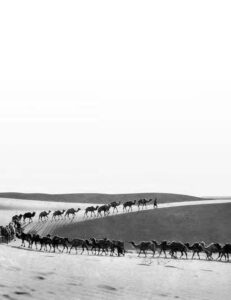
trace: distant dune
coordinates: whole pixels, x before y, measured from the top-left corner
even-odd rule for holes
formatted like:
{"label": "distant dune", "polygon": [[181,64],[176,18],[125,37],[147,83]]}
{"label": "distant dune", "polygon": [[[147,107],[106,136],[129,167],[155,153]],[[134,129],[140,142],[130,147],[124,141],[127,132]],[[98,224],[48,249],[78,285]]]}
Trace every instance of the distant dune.
{"label": "distant dune", "polygon": [[77,237],[88,238],[93,236],[98,238],[107,237],[113,239],[120,239],[126,241],[132,240],[137,241],[154,239],[159,241],[164,240],[176,240],[190,243],[203,240],[207,243],[214,242],[231,242],[230,232],[231,224],[231,203],[222,204],[187,206],[175,207],[171,207],[163,209],[158,209],[111,216],[99,219],[90,220],[83,222],[63,225],[57,227],[53,234],[57,234],[61,236],[66,236],[72,238]]}
{"label": "distant dune", "polygon": [[89,193],[62,194],[54,194],[32,193],[0,193],[0,198],[7,198],[18,199],[31,200],[50,201],[61,202],[84,203],[109,203],[113,201],[119,201],[123,202],[131,200],[139,199],[144,198],[148,199],[157,197],[159,203],[175,202],[186,201],[200,200],[202,198],[192,196],[176,194],[162,193],[145,193],[123,194],[111,194]]}

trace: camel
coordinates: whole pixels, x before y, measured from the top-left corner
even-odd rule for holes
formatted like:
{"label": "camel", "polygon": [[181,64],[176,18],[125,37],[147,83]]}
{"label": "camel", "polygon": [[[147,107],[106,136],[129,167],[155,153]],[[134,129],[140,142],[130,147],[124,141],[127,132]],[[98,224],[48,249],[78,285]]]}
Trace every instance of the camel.
{"label": "camel", "polygon": [[109,213],[110,208],[110,204],[106,204],[101,206],[98,208],[98,216],[101,216],[102,218],[102,214],[100,213],[104,212],[104,216],[108,215]]}
{"label": "camel", "polygon": [[77,255],[77,249],[78,247],[82,247],[82,249],[81,256],[85,249],[86,249],[89,255],[89,251],[88,248],[89,244],[87,240],[79,239],[74,239],[70,241],[68,239],[68,244],[71,245],[69,252],[70,255],[72,248],[75,248],[76,252]]}
{"label": "camel", "polygon": [[97,211],[99,207],[100,206],[93,207],[95,206],[89,206],[91,207],[87,207],[85,210],[84,216],[88,217],[88,212],[92,213],[91,214],[91,216],[90,214],[91,218],[93,213],[95,217],[95,211]]}
{"label": "camel", "polygon": [[219,254],[218,259],[219,259],[221,260],[224,255],[226,261],[226,258],[228,262],[229,260],[229,254],[231,254],[231,244],[225,244],[222,248]]}
{"label": "camel", "polygon": [[12,238],[15,242],[16,238],[16,230],[15,223],[14,222],[10,222],[8,226],[10,234],[11,240]]}
{"label": "camel", "polygon": [[113,240],[112,239],[110,248],[111,252],[112,257],[113,256],[116,249],[117,251],[118,256],[120,256],[120,254],[124,256],[125,255],[125,251],[124,242],[120,241]]}
{"label": "camel", "polygon": [[43,220],[48,220],[48,215],[52,212],[49,210],[48,212],[44,211],[42,211],[39,215],[39,220],[43,221],[41,220],[45,219]]}
{"label": "camel", "polygon": [[3,227],[5,226],[0,226],[0,236],[2,236],[2,241],[7,243],[7,244],[9,243],[11,238],[10,235],[10,231],[8,227],[7,226]]}
{"label": "camel", "polygon": [[142,209],[145,207],[146,207],[147,203],[151,202],[153,200],[151,199],[147,200],[145,199],[142,199],[138,200],[137,206],[138,204],[138,208],[139,210],[141,205]]}
{"label": "camel", "polygon": [[16,233],[16,237],[22,240],[22,242],[21,246],[25,247],[25,241],[29,242],[28,243],[28,248],[31,248],[32,244],[32,237],[30,233],[26,233],[22,232],[20,233]]}
{"label": "camel", "polygon": [[141,252],[143,252],[146,258],[147,254],[147,250],[149,250],[151,245],[151,242],[145,242],[145,241],[138,243],[140,244],[135,244],[134,241],[132,241],[128,242],[128,243],[132,244],[135,249],[139,250],[138,258],[140,256]]}
{"label": "camel", "polygon": [[29,219],[29,222],[32,222],[32,218],[35,216],[36,212],[30,213],[32,212],[28,212],[23,215],[23,220],[25,223],[26,219]]}
{"label": "camel", "polygon": [[[188,250],[187,246],[180,242],[177,242],[173,241],[173,242],[169,244],[170,251],[171,257],[177,258],[177,253],[178,251],[182,253],[181,254],[180,258],[185,254],[187,260],[187,254]],[[176,256],[174,256],[174,253],[176,253]]]}
{"label": "camel", "polygon": [[20,222],[23,216],[22,214],[18,215],[14,215],[12,218],[12,222],[17,223],[15,222]]}
{"label": "camel", "polygon": [[200,256],[199,253],[204,251],[203,250],[203,249],[200,243],[195,243],[191,246],[190,247],[189,243],[185,243],[185,245],[188,249],[193,251],[192,258],[193,259],[195,254],[195,252],[200,260]]}
{"label": "camel", "polygon": [[65,214],[65,219],[66,217],[70,218],[69,214],[70,215],[72,215],[73,220],[75,216],[75,213],[79,213],[77,212],[81,210],[79,207],[76,211],[74,208],[71,208],[67,210]]}
{"label": "camel", "polygon": [[101,254],[105,253],[105,256],[108,252],[108,249],[111,248],[111,241],[106,238],[97,240],[98,239],[92,238],[90,238],[91,245],[92,247],[91,251],[93,252],[93,249],[95,249],[95,255],[97,250],[98,250],[98,255],[99,255],[101,250],[102,250]]}
{"label": "camel", "polygon": [[170,250],[169,243],[166,241],[162,241],[159,245],[157,241],[153,240],[152,243],[155,244],[156,250],[159,250],[159,258],[162,252],[164,252],[165,256],[166,259],[167,257],[166,251],[169,250]]}
{"label": "camel", "polygon": [[44,237],[40,237],[39,239],[40,245],[41,243],[40,252],[44,246],[44,250],[47,251],[49,250],[47,248],[48,244],[50,248],[49,251],[51,251],[52,245],[52,240],[50,236],[51,235],[48,235]]}
{"label": "camel", "polygon": [[33,234],[31,237],[31,249],[34,243],[37,251],[37,244],[42,242],[40,242],[41,239],[39,235],[37,234]]}
{"label": "camel", "polygon": [[201,245],[203,250],[206,254],[207,255],[206,259],[211,259],[213,260],[212,254],[215,253],[220,253],[220,252],[222,249],[221,245],[217,243],[212,243],[207,246],[206,247],[204,242],[200,242],[200,246]]}
{"label": "camel", "polygon": [[[123,212],[125,209],[125,212],[129,212],[131,210],[132,212],[132,206],[136,204],[136,200],[132,201],[128,201],[123,204]],[[128,211],[127,209],[128,206]]]}
{"label": "camel", "polygon": [[54,219],[55,221],[57,216],[59,220],[61,218],[62,218],[63,213],[64,215],[65,210],[62,211],[58,210],[54,212],[52,217],[52,221]]}
{"label": "camel", "polygon": [[[55,236],[51,239],[52,243],[52,245],[55,253],[55,251],[56,247],[58,251],[59,249],[59,252],[63,252],[65,248],[67,251],[65,252],[68,252],[68,238],[58,237],[60,236]],[[58,246],[61,245],[63,246],[63,250],[61,251]]]}
{"label": "camel", "polygon": [[115,210],[118,212],[117,205],[118,207],[121,203],[122,202],[117,202],[115,201],[110,203],[111,208],[113,208],[113,214]]}

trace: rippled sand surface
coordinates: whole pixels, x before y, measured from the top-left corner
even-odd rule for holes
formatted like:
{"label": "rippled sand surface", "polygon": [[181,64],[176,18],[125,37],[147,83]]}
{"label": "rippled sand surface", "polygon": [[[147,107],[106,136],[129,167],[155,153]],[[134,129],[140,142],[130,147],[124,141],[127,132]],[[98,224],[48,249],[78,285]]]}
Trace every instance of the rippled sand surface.
{"label": "rippled sand surface", "polygon": [[42,252],[18,248],[20,242],[16,242],[9,245],[0,244],[0,299],[120,299],[210,299],[230,299],[231,289],[230,281],[231,275],[231,263],[200,260],[179,260],[159,258],[138,258],[136,253],[129,253],[124,257],[97,256],[84,254],[80,255],[71,254]]}

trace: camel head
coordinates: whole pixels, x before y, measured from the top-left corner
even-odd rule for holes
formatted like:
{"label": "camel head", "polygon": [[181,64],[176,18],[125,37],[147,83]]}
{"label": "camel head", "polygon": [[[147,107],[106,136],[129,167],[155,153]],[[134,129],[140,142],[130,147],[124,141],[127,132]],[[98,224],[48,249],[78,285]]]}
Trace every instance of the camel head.
{"label": "camel head", "polygon": [[158,245],[157,241],[153,240],[152,239],[152,243],[156,245],[157,246]]}
{"label": "camel head", "polygon": [[62,212],[62,215],[65,211],[65,208]]}
{"label": "camel head", "polygon": [[202,240],[199,244],[203,247],[205,247],[205,242],[203,241]]}
{"label": "camel head", "polygon": [[35,216],[36,212],[34,212],[33,211],[32,216]]}
{"label": "camel head", "polygon": [[77,210],[74,211],[77,212],[81,210],[79,207]]}
{"label": "camel head", "polygon": [[98,209],[99,207],[100,206],[96,206],[95,209]]}

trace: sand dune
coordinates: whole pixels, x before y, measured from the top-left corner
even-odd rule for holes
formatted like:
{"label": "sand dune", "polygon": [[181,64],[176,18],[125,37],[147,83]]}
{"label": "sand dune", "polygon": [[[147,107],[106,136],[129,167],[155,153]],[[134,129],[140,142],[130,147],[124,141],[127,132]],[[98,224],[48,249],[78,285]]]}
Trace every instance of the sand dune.
{"label": "sand dune", "polygon": [[[92,204],[85,205],[87,204],[80,204],[71,206],[64,203],[62,208],[76,207],[75,208],[79,207],[83,208],[77,214],[75,218],[71,219],[67,218],[62,218],[56,221],[52,221],[50,216],[49,221],[40,222],[42,221],[35,221],[25,226],[25,232],[39,233],[41,235],[52,234],[59,228],[64,226],[64,225],[77,223],[78,222],[83,222],[89,219],[93,220],[97,217],[90,217],[88,218],[84,217],[84,208]],[[165,203],[159,204],[158,209],[162,209],[167,208],[184,206],[207,205],[211,205],[225,203],[231,203],[231,200],[202,200],[198,201],[191,201],[179,202]],[[122,204],[118,208],[118,212],[113,213],[117,215],[127,213],[123,211]],[[153,205],[148,205],[144,210],[149,210],[153,209]],[[133,212],[137,212],[138,210],[137,206],[133,206]],[[109,217],[113,215],[112,212]],[[39,217],[37,216],[35,219]]]}
{"label": "sand dune", "polygon": [[[19,248],[20,242],[16,241],[8,245],[0,244],[0,299],[26,299],[30,297],[34,299],[108,299],[195,299],[203,300],[208,299],[230,299],[231,288],[230,284],[231,264],[226,262],[221,262],[201,260],[179,260],[159,258],[138,258],[136,253],[129,252],[123,257],[65,254],[45,252]],[[14,213],[30,210],[39,212],[43,210],[69,208],[73,206],[83,208],[91,204],[53,203],[35,201],[25,202],[17,200],[17,208],[14,203],[0,200],[0,219],[8,222]],[[74,220],[66,220],[42,222],[37,222],[38,214],[35,221],[27,226],[25,230],[35,230],[42,234],[52,231],[55,227],[74,222],[84,222],[83,212],[79,212]],[[204,201],[177,203],[164,203],[159,205],[159,209],[184,205],[196,205],[224,203],[229,203],[231,200]],[[119,214],[123,213],[120,207]],[[152,205],[147,207],[152,210]]]}
{"label": "sand dune", "polygon": [[18,243],[10,245],[0,245],[0,299],[26,299],[30,297],[34,299],[131,299],[204,299],[221,299],[226,300],[230,299],[231,285],[230,287],[231,263],[214,262],[202,260],[185,260],[138,258],[135,253],[130,253],[123,257],[117,257],[67,254],[63,254],[26,250],[17,248]]}

